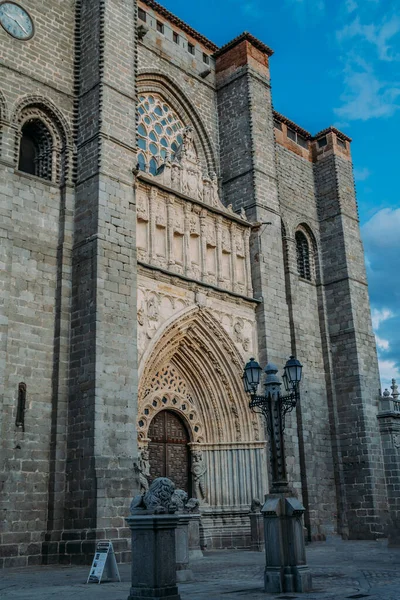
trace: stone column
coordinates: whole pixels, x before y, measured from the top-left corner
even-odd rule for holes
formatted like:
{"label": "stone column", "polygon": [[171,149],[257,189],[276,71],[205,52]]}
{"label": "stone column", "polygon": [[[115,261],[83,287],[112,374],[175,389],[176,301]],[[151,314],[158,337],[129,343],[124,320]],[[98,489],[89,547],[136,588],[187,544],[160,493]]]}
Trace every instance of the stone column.
{"label": "stone column", "polygon": [[149,257],[149,263],[154,265],[156,257],[155,247],[156,227],[156,209],[157,193],[157,189],[153,185],[150,190],[149,201]]}
{"label": "stone column", "polygon": [[174,266],[175,262],[173,254],[174,250],[173,248],[174,232],[174,199],[173,195],[169,195],[167,201],[167,263],[169,267]]}
{"label": "stone column", "polygon": [[378,414],[378,420],[380,429],[383,453],[385,471],[389,512],[389,529],[388,536],[389,546],[400,546],[400,403],[397,385],[394,379],[392,381],[392,388],[393,392],[391,398],[389,390],[385,390],[383,397],[380,400],[380,411]]}
{"label": "stone column", "polygon": [[207,211],[203,209],[200,214],[200,241],[201,249],[200,247],[201,257],[201,279],[206,282],[207,276],[207,238],[206,223]]}
{"label": "stone column", "polygon": [[128,517],[126,521],[131,530],[132,540],[132,568],[131,573],[132,583],[128,600],[142,600],[146,598],[153,598],[153,600],[181,600],[176,583],[176,529],[180,518],[178,514],[171,515],[167,514],[153,515],[135,515]]}
{"label": "stone column", "polygon": [[189,524],[193,517],[188,514],[179,514],[179,521],[176,530],[176,576],[178,582],[182,582],[191,581],[193,578],[193,574],[190,568],[189,561],[190,561],[189,546]]}

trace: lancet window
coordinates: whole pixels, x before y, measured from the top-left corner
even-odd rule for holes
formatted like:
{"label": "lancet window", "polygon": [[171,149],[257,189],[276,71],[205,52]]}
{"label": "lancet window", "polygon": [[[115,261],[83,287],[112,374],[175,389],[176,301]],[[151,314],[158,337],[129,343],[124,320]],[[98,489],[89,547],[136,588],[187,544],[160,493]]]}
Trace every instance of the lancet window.
{"label": "lancet window", "polygon": [[34,119],[27,122],[22,128],[20,145],[19,162],[18,166],[19,170],[42,178],[50,181],[52,177],[53,141],[51,135],[44,123],[38,119]]}
{"label": "lancet window", "polygon": [[308,240],[302,231],[297,231],[295,235],[297,255],[297,260],[298,272],[299,276],[310,281],[311,279],[310,252]]}
{"label": "lancet window", "polygon": [[168,156],[172,157],[182,143],[183,139],[182,135],[184,126],[180,119],[174,111],[161,97],[156,94],[150,94],[139,96],[137,141],[139,149],[138,160],[139,169],[155,175]]}

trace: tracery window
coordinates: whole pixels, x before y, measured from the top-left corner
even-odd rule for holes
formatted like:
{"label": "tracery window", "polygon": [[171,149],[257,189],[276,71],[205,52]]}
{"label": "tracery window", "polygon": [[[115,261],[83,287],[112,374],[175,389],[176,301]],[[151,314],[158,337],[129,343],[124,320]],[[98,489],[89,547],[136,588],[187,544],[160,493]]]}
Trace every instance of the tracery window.
{"label": "tracery window", "polygon": [[311,281],[310,251],[308,242],[307,238],[303,232],[297,231],[295,235],[297,258],[298,273],[300,277]]}
{"label": "tracery window", "polygon": [[52,136],[44,123],[39,119],[34,119],[25,123],[22,128],[21,134],[18,169],[22,171],[42,178],[48,180],[52,180],[53,143]]}
{"label": "tracery window", "polygon": [[139,96],[138,117],[138,137],[137,141],[139,149],[138,160],[138,165],[140,170],[149,172],[155,175],[168,156],[172,157],[182,143],[183,139],[182,135],[184,126],[180,119],[170,106],[157,94],[149,94]]}

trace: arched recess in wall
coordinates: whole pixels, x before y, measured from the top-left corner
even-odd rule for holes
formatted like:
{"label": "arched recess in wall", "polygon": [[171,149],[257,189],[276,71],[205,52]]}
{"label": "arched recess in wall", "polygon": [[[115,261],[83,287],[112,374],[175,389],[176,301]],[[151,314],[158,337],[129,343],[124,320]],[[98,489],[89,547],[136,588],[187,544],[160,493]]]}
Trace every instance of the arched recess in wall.
{"label": "arched recess in wall", "polygon": [[139,72],[137,79],[137,84],[138,94],[151,93],[160,95],[171,107],[176,113],[185,126],[192,125],[194,130],[194,142],[199,155],[200,160],[204,168],[206,168],[209,174],[217,172],[217,166],[214,149],[201,118],[192,103],[177,83],[168,77],[155,70],[147,70],[144,72]]}
{"label": "arched recess in wall", "polygon": [[172,409],[181,414],[189,425],[192,441],[200,443],[210,443],[258,441],[261,430],[258,419],[248,408],[248,399],[243,390],[242,376],[243,368],[243,360],[235,345],[225,330],[206,308],[193,307],[184,310],[175,318],[160,329],[143,357],[139,370],[138,427],[139,442],[146,439],[149,424],[156,413],[164,408]]}
{"label": "arched recess in wall", "polygon": [[296,253],[298,273],[302,278],[307,279],[314,283],[319,281],[319,275],[318,250],[315,236],[310,226],[303,222],[298,225],[295,230]]}
{"label": "arched recess in wall", "polygon": [[66,119],[56,106],[49,100],[40,96],[26,96],[18,101],[15,106],[13,112],[12,122],[17,132],[15,139],[15,153],[14,158],[16,166],[20,167],[21,157],[21,142],[26,139],[27,151],[31,142],[31,152],[35,154],[34,160],[36,173],[32,173],[57,185],[72,182],[72,135]]}

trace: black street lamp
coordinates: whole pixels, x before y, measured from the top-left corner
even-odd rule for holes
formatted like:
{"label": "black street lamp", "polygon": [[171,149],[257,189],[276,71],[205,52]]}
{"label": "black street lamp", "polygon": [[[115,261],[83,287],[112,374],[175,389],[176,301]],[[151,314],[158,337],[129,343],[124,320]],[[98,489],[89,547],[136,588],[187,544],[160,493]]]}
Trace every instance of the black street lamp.
{"label": "black street lamp", "polygon": [[312,589],[311,575],[306,562],[305,544],[303,526],[304,507],[290,488],[287,477],[284,444],[285,415],[294,409],[300,398],[299,386],[302,375],[302,364],[292,355],[284,367],[283,380],[287,394],[281,396],[280,389],[282,383],[278,375],[278,369],[272,362],[266,365],[265,395],[257,395],[262,369],[255,359],[251,358],[244,368],[243,379],[244,389],[250,396],[249,406],[254,412],[263,414],[266,419],[269,439],[272,481],[270,492],[265,498],[265,503],[262,509],[264,520],[266,564],[264,579],[264,590],[269,593],[296,592],[306,592]]}
{"label": "black street lamp", "polygon": [[280,390],[281,382],[278,374],[278,368],[272,363],[268,363],[265,369],[267,376],[265,382],[265,396],[257,394],[262,369],[253,357],[246,365],[243,373],[244,390],[252,396],[248,406],[255,412],[263,414],[266,420],[269,436],[272,479],[271,493],[282,493],[290,491],[287,476],[283,434],[285,427],[285,415],[294,409],[300,398],[299,387],[302,375],[302,364],[292,355],[284,367],[283,381],[288,394],[281,395]]}

